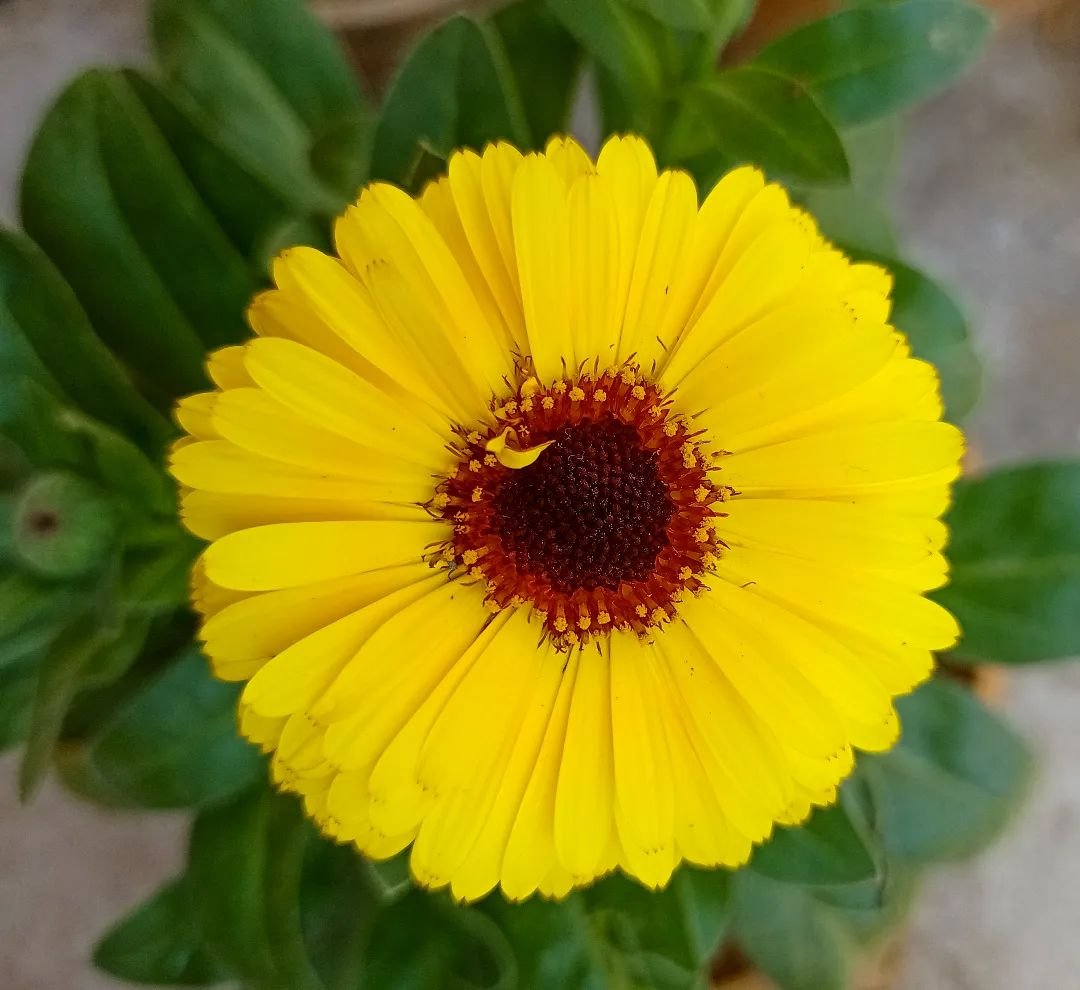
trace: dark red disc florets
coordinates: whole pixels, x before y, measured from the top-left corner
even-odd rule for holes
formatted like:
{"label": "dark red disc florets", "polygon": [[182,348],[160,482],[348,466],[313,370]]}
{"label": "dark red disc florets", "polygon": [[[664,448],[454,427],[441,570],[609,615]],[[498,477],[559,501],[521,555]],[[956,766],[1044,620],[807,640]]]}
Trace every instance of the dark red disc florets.
{"label": "dark red disc florets", "polygon": [[[671,619],[681,597],[702,590],[702,578],[724,547],[712,526],[727,491],[710,480],[714,458],[685,419],[673,414],[668,399],[630,364],[596,375],[581,374],[546,387],[527,377],[511,399],[493,408],[493,421],[473,431],[459,430],[459,465],[437,489],[428,510],[454,524],[454,537],[432,555],[486,583],[488,606],[494,611],[513,606],[532,606],[557,644],[566,648],[614,628],[642,633]],[[532,449],[532,458],[522,458],[519,452]]]}

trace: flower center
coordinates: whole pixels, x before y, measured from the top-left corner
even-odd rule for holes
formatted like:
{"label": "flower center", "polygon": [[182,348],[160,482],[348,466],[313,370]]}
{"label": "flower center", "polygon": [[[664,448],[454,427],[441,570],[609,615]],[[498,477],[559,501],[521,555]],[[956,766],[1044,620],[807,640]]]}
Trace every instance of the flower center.
{"label": "flower center", "polygon": [[672,413],[670,401],[631,364],[600,373],[580,374],[546,387],[526,376],[510,399],[493,406],[491,419],[474,430],[458,429],[458,466],[437,488],[428,510],[454,524],[454,536],[431,556],[485,583],[490,610],[531,605],[556,645],[566,649],[612,629],[629,629],[644,635],[674,616],[679,599],[703,589],[702,579],[723,548],[712,523],[730,490],[710,480],[718,452],[710,452],[687,420]]}
{"label": "flower center", "polygon": [[657,468],[658,451],[643,448],[636,428],[607,415],[602,419],[563,426],[554,436],[554,443],[532,464],[509,475],[492,499],[491,528],[520,572],[544,577],[558,593],[571,594],[579,589],[617,589],[622,581],[643,581],[652,572],[658,553],[668,545],[667,528],[675,507]]}

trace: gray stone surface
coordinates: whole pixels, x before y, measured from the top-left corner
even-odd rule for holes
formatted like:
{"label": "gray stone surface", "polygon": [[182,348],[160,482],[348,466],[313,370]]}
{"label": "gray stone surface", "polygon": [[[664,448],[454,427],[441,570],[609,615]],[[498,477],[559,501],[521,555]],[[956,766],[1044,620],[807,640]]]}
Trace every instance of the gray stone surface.
{"label": "gray stone surface", "polygon": [[[984,462],[1080,453],[1080,63],[1023,28],[1003,33],[977,72],[954,91],[912,117],[897,203],[911,258],[953,285],[964,300],[988,366],[984,405],[972,425],[972,439]],[[1031,801],[1006,838],[977,862],[942,870],[927,885],[909,940],[903,990],[1073,990],[1080,987],[1080,774],[1075,763],[1080,750],[1080,667],[1058,666],[1017,673],[1011,683],[1006,709],[1034,743],[1042,764]],[[0,989],[5,990],[105,990],[116,985],[90,972],[87,953],[103,924],[142,898],[175,869],[182,857],[183,825],[175,816],[115,816],[82,806],[51,786],[31,808],[20,808],[13,797],[15,761],[0,760]],[[67,78],[87,61],[140,58],[145,46],[141,0],[9,0],[0,3],[0,219],[11,222],[19,163],[36,117]]]}

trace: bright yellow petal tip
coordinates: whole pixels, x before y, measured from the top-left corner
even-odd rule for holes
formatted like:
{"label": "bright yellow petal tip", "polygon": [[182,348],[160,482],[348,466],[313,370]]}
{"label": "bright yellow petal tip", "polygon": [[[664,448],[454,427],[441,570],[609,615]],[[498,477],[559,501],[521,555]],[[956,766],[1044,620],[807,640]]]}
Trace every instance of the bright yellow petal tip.
{"label": "bright yellow petal tip", "polygon": [[618,868],[650,887],[662,887],[679,864],[740,866],[773,831],[832,801],[858,750],[885,751],[900,733],[893,700],[920,682],[958,635],[954,618],[924,595],[946,581],[944,513],[963,450],[961,433],[943,422],[936,374],[889,323],[891,278],[881,267],[852,262],[823,238],[811,218],[755,168],[734,169],[701,197],[688,174],[659,169],[645,141],[628,135],[609,140],[595,161],[571,138],[554,138],[540,154],[523,155],[505,143],[452,155],[447,174],[414,198],[387,184],[372,185],[335,225],[336,256],[296,247],[274,263],[275,288],[255,298],[248,313],[255,338],[209,355],[211,391],[181,400],[175,414],[187,435],[171,452],[187,526],[210,543],[191,580],[204,646],[218,677],[243,682],[240,731],[270,754],[275,785],[298,794],[324,832],[378,860],[410,847],[414,878],[472,901],[499,887],[507,897],[561,896]]}

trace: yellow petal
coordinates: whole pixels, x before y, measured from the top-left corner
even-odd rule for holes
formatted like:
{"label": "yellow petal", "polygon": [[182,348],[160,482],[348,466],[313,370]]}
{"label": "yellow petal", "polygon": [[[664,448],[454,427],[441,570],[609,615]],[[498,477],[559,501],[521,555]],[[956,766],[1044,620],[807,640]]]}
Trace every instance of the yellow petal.
{"label": "yellow petal", "polygon": [[224,587],[252,591],[260,591],[294,587],[418,560],[427,545],[446,537],[446,524],[364,520],[360,521],[275,524],[240,531],[224,537],[208,548],[205,555],[206,572],[210,579]]}

